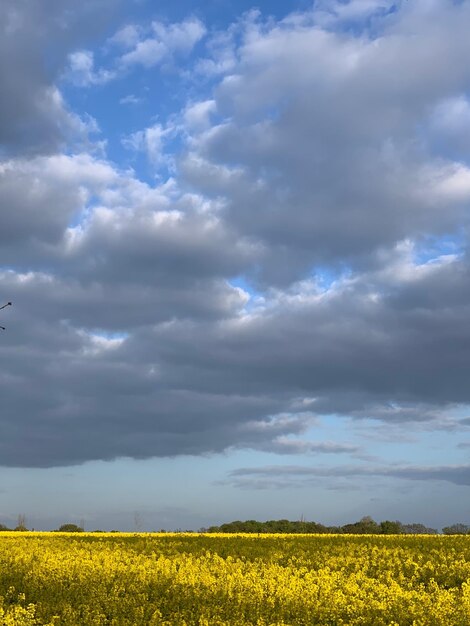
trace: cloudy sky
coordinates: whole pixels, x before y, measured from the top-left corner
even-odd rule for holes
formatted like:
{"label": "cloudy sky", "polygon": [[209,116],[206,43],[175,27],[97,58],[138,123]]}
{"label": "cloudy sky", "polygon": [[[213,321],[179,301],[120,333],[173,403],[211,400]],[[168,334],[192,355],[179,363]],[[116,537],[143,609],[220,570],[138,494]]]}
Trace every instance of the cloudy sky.
{"label": "cloudy sky", "polygon": [[14,304],[0,312],[0,364],[0,523],[11,525],[23,513],[29,527],[45,529],[84,519],[87,528],[154,529],[197,528],[235,519],[303,518],[338,525],[368,516],[441,526],[470,520],[470,63],[470,1],[308,0],[220,0],[160,2],[156,0],[3,0],[0,10],[0,300]]}

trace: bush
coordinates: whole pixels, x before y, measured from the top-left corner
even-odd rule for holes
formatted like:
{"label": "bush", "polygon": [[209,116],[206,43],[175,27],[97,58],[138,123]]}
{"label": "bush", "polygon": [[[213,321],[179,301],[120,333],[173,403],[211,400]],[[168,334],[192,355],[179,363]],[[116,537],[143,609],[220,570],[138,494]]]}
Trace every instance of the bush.
{"label": "bush", "polygon": [[69,523],[68,524],[64,524],[57,530],[60,532],[83,532],[83,528],[75,524]]}

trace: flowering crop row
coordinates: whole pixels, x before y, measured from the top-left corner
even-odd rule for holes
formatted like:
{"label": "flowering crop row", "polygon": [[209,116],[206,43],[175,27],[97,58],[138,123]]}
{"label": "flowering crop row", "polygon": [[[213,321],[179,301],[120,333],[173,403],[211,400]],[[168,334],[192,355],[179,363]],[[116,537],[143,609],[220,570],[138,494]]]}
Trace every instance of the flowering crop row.
{"label": "flowering crop row", "polygon": [[20,626],[48,625],[67,626],[109,625],[120,626],[303,626],[316,624],[328,626],[468,626],[470,622],[470,537],[431,536],[273,535],[118,534],[0,533],[0,624]]}

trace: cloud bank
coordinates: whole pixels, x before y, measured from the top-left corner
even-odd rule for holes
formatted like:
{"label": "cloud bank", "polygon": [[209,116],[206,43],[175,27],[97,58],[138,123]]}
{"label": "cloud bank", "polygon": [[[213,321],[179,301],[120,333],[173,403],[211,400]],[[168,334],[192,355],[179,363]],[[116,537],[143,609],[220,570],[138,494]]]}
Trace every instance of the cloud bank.
{"label": "cloud bank", "polygon": [[[210,454],[236,448],[250,448],[280,454],[357,455],[357,444],[303,438],[322,416],[334,415],[435,429],[467,429],[466,421],[452,416],[470,402],[467,374],[470,364],[468,227],[470,191],[469,41],[470,4],[446,2],[399,4],[393,12],[387,3],[328,4],[278,20],[251,12],[223,31],[215,32],[194,17],[174,24],[153,23],[149,33],[129,23],[104,42],[112,58],[108,67],[96,66],[79,18],[69,24],[65,5],[55,2],[47,16],[27,1],[2,5],[0,129],[0,292],[16,306],[1,317],[9,331],[0,337],[0,389],[2,401],[0,460],[2,465],[44,467],[118,458]],[[182,80],[199,85],[167,120],[151,120],[123,140],[145,153],[157,183],[110,159],[89,137],[99,126],[71,109],[60,89],[66,78],[80,89],[104,89],[120,72],[157,71],[163,62],[177,66],[180,56],[192,67]],[[56,36],[56,67],[48,68],[45,40]],[[421,479],[426,470],[399,468],[383,474]],[[467,484],[465,471],[435,470],[457,484]]]}

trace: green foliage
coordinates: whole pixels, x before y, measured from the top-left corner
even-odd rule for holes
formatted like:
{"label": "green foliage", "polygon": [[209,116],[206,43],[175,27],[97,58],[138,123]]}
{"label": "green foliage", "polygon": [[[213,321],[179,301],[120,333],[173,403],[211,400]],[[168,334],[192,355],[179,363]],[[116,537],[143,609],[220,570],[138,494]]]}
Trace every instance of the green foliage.
{"label": "green foliage", "polygon": [[361,519],[360,521],[353,524],[348,524],[342,527],[342,532],[346,533],[359,534],[380,534],[380,527],[371,517],[367,516]]}
{"label": "green foliage", "polygon": [[446,527],[445,526],[442,530],[443,533],[447,535],[465,535],[470,533],[470,527],[464,524],[459,523]]}
{"label": "green foliage", "polygon": [[60,532],[84,532],[82,527],[72,523],[66,523],[68,524],[64,524],[57,530]]}
{"label": "green foliage", "polygon": [[402,524],[402,532],[406,534],[438,534],[438,530],[433,528],[426,527],[426,526],[420,523],[414,523],[410,524]]}
{"label": "green foliage", "polygon": [[254,520],[240,521],[235,521],[217,526],[210,527],[206,532],[215,533],[255,533],[259,534],[272,533],[333,534],[341,533],[354,534],[401,534],[404,532],[402,524],[398,521],[384,521],[379,524],[370,517],[366,516],[356,523],[348,524],[341,527],[331,526],[330,527],[311,521],[290,521],[285,519],[262,522]]}
{"label": "green foliage", "polygon": [[[251,533],[262,534],[269,533],[334,534],[383,534],[387,535],[404,534],[438,534],[437,529],[427,527],[421,523],[403,524],[399,520],[393,521],[387,520],[377,523],[368,515],[357,522],[344,525],[340,527],[334,526],[326,526],[319,523],[308,521],[291,521],[284,519],[261,522],[256,520],[236,521],[208,528],[207,533]],[[455,524],[442,529],[444,534],[470,534],[470,527],[464,524]]]}
{"label": "green foliage", "polygon": [[398,521],[393,521],[385,520],[380,523],[380,534],[402,534],[403,530],[402,529],[402,524]]}
{"label": "green foliage", "polygon": [[314,533],[323,533],[328,532],[328,528],[315,522],[297,521],[291,521],[284,519],[280,520],[270,520],[265,522],[261,522],[254,520],[238,521],[222,524],[220,527],[214,526],[206,530],[211,533],[217,532],[230,533],[288,533],[303,533],[307,534]]}

